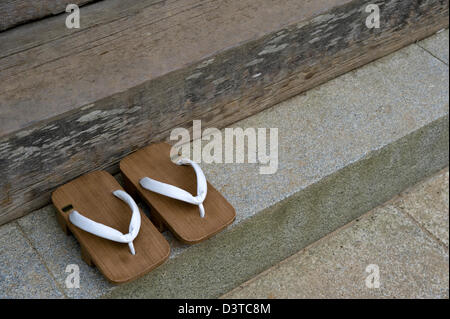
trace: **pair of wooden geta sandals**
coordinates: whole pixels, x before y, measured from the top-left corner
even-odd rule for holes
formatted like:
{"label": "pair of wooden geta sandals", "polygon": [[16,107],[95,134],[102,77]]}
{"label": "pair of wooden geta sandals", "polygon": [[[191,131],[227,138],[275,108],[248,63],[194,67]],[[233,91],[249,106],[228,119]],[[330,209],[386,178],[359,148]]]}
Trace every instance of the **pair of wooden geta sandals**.
{"label": "pair of wooden geta sandals", "polygon": [[[219,192],[207,182],[201,168],[195,163],[185,158],[174,164],[170,158],[170,145],[162,143],[150,145],[128,156],[119,163],[124,182],[125,191],[110,174],[104,171],[96,171],[82,176],[56,189],[52,195],[52,201],[57,210],[58,222],[67,234],[72,233],[80,243],[82,259],[91,266],[95,265],[108,280],[114,283],[128,282],[141,276],[162,264],[170,255],[170,245],[160,232],[167,228],[183,243],[194,244],[207,239],[224,229],[235,220],[235,210]],[[138,195],[150,208],[150,220],[140,210],[133,199]]]}

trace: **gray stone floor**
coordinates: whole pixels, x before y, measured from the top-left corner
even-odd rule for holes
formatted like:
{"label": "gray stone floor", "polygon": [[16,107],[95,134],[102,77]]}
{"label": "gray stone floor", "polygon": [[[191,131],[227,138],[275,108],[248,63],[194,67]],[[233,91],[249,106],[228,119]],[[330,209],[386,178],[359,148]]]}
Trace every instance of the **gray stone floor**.
{"label": "gray stone floor", "polygon": [[[449,252],[448,248],[449,236],[449,168],[413,187],[382,207],[377,208],[355,221],[319,241],[223,296],[222,298],[449,298]],[[366,285],[366,278],[373,273],[372,269],[365,270],[370,265],[377,265],[379,272],[379,288]]]}
{"label": "gray stone floor", "polygon": [[22,298],[26,297],[35,298],[59,298],[63,296],[45,265],[39,255],[30,244],[18,225],[15,223],[11,223],[0,227],[0,299],[7,298]]}
{"label": "gray stone floor", "polygon": [[446,42],[448,43],[449,37],[449,30],[445,29],[438,33],[433,37],[424,40],[418,43],[418,45],[440,60],[448,65],[449,63],[449,50],[448,45],[443,44]]}

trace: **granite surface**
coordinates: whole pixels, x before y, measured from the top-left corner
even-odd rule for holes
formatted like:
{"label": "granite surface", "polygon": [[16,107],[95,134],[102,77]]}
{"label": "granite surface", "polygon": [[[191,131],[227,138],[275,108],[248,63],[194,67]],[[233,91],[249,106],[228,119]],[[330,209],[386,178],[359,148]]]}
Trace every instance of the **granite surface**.
{"label": "granite surface", "polygon": [[[356,221],[321,240],[291,257],[223,296],[221,298],[449,298],[449,267],[448,248],[419,227],[407,214],[417,214],[417,210],[425,210],[427,216],[436,215],[436,221],[441,221],[440,227],[446,227],[448,236],[448,169],[414,187],[386,206],[377,208]],[[366,278],[377,269],[379,274],[379,287],[366,283]],[[431,197],[440,203],[438,207]]]}

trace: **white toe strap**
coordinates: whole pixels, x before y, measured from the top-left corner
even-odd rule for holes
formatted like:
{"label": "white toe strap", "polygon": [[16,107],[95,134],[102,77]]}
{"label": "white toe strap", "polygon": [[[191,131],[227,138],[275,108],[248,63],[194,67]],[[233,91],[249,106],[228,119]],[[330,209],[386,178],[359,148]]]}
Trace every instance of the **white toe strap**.
{"label": "white toe strap", "polygon": [[102,238],[121,243],[127,243],[132,254],[135,255],[135,251],[133,241],[135,239],[139,232],[141,224],[141,217],[139,209],[132,197],[122,190],[118,190],[113,192],[114,195],[128,204],[132,211],[132,215],[129,227],[129,234],[124,234],[115,229],[100,223],[94,221],[84,216],[77,211],[73,210],[69,216],[69,218],[72,224],[87,232]]}
{"label": "white toe strap", "polygon": [[200,213],[200,217],[203,218],[205,217],[205,211],[203,205],[205,199],[207,194],[207,184],[205,176],[203,172],[198,164],[188,159],[182,159],[178,160],[177,165],[189,165],[193,167],[196,174],[197,182],[197,196],[193,196],[188,192],[184,190],[169,184],[163,183],[147,177],[141,179],[140,182],[141,186],[146,189],[165,196],[179,200],[192,204],[199,206]]}

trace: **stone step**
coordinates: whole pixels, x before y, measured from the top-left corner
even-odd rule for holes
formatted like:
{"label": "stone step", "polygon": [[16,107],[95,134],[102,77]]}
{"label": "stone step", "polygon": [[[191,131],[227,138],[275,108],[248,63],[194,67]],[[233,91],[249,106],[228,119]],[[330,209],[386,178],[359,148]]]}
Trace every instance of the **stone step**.
{"label": "stone step", "polygon": [[[410,46],[230,126],[245,128],[279,128],[278,169],[274,175],[259,175],[260,164],[202,164],[207,178],[236,207],[237,219],[228,229],[205,242],[192,246],[183,246],[168,233],[164,233],[173,248],[168,262],[142,278],[126,285],[112,286],[93,268],[89,268],[81,259],[79,246],[73,238],[65,236],[58,227],[53,206],[48,206],[3,227],[9,233],[1,238],[1,245],[10,255],[0,255],[0,265],[14,265],[19,259],[27,270],[21,276],[7,275],[7,280],[0,282],[1,291],[7,291],[3,297],[32,294],[80,298],[108,297],[193,298],[218,297],[261,272],[388,200],[425,177],[447,166],[449,161],[448,130],[449,81],[448,64],[443,62],[445,50],[433,50],[440,46],[448,47],[448,30],[421,43]],[[74,263],[80,267],[81,280],[79,289],[66,288],[66,266]],[[33,252],[23,257],[25,248],[16,248],[20,240],[11,240],[14,229],[18,229],[14,234],[30,244]],[[42,281],[29,279],[32,274],[40,274]],[[14,270],[5,267],[2,272],[8,273]],[[33,282],[40,282],[38,289]]]}
{"label": "stone step", "polygon": [[108,0],[81,7],[81,29],[66,29],[64,14],[20,26],[0,33],[0,189],[0,224],[13,220],[49,203],[50,193],[58,186],[86,172],[102,168],[117,172],[117,162],[126,155],[153,141],[165,139],[174,127],[190,127],[193,120],[202,120],[205,127],[224,127],[267,108],[277,103],[425,37],[448,25],[449,1],[394,0],[377,2],[381,11],[379,29],[371,29],[366,26],[368,0],[271,1],[233,0],[224,1],[174,0],[165,1],[149,0],[134,1]]}
{"label": "stone step", "polygon": [[[293,298],[324,299],[335,298],[368,299],[449,299],[449,172],[447,168],[407,190],[385,204],[378,207],[366,214],[253,278],[222,297],[226,299],[253,299],[270,298],[274,299]],[[371,274],[374,282],[368,281]]]}

